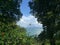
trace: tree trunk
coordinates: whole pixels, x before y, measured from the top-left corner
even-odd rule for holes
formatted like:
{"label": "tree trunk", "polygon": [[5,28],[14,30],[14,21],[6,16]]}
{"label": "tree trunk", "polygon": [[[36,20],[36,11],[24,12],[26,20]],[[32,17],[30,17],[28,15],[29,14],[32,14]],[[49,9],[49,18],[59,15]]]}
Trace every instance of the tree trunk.
{"label": "tree trunk", "polygon": [[42,44],[43,45],[45,45],[44,41]]}
{"label": "tree trunk", "polygon": [[50,38],[50,45],[56,45],[55,40],[53,37],[51,40]]}

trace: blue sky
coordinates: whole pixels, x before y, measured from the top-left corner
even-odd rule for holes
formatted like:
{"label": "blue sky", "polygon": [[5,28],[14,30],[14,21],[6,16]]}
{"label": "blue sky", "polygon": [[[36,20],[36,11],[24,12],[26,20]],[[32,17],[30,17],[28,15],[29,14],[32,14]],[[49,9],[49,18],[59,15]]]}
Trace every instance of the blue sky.
{"label": "blue sky", "polygon": [[[29,35],[38,35],[43,29],[42,28],[42,24],[41,24],[37,22],[37,18],[36,18],[30,14],[30,9],[28,5],[28,2],[31,0],[23,0],[21,5],[21,9],[20,7],[22,14],[23,12],[23,15],[19,22],[17,22],[17,25],[19,25],[27,29],[27,33],[29,33]],[[30,24],[31,24],[31,25],[30,26]]]}
{"label": "blue sky", "polygon": [[28,16],[30,11],[30,9],[28,3],[30,0],[22,0],[21,9],[21,13],[22,11],[23,15]]}

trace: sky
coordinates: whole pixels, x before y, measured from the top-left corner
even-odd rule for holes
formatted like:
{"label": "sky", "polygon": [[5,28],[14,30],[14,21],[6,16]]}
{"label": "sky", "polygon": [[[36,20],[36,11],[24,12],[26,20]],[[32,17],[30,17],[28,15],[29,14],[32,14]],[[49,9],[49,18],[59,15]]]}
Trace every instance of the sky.
{"label": "sky", "polygon": [[22,14],[23,12],[23,15],[21,19],[19,19],[21,20],[17,22],[17,25],[19,25],[25,28],[26,28],[28,34],[31,35],[36,35],[40,34],[40,33],[43,29],[42,28],[42,24],[41,24],[37,22],[37,18],[35,18],[34,15],[33,17],[31,13],[30,15],[30,9],[28,5],[28,2],[31,0],[23,0],[21,5],[21,9],[20,7]]}
{"label": "sky", "polygon": [[22,15],[29,16],[30,9],[28,3],[30,0],[22,0],[21,8],[21,12],[24,14]]}

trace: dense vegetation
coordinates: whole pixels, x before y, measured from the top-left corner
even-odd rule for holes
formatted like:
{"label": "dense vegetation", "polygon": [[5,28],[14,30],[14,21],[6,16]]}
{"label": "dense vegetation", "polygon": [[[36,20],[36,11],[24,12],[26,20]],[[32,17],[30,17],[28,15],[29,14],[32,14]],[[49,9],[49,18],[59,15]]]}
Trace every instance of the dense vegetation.
{"label": "dense vegetation", "polygon": [[37,36],[27,36],[26,29],[17,25],[16,22],[19,21],[22,16],[22,14],[20,10],[20,5],[21,7],[22,0],[0,0],[0,45],[60,45],[60,0],[32,0],[29,2],[29,6],[31,10],[31,14],[37,18],[37,21],[43,25],[43,31]]}
{"label": "dense vegetation", "polygon": [[32,45],[32,42],[34,44],[35,43],[35,39],[33,37],[29,36],[27,36],[26,29],[17,25],[16,22],[19,21],[22,16],[22,14],[20,10],[20,5],[22,1],[23,0],[0,0],[0,45]]}
{"label": "dense vegetation", "polygon": [[31,8],[31,13],[36,17],[38,22],[40,23],[40,21],[43,25],[43,33],[42,31],[38,37],[42,39],[44,44],[45,41],[44,40],[48,39],[50,41],[50,45],[56,45],[55,41],[56,42],[55,38],[56,36],[55,37],[56,33],[58,33],[60,30],[60,0],[32,0],[29,2],[30,10]]}

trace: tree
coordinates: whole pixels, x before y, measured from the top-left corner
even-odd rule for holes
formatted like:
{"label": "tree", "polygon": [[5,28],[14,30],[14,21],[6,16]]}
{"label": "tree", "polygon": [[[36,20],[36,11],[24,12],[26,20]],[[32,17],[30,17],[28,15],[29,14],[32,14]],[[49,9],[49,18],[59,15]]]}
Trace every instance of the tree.
{"label": "tree", "polygon": [[[4,45],[7,45],[7,42],[11,41],[14,42],[15,39],[18,37],[15,37],[17,35],[15,34],[16,32],[15,32],[16,31],[15,28],[16,28],[16,21],[18,21],[22,17],[22,13],[20,12],[20,4],[21,4],[22,0],[0,0],[0,40],[1,40],[2,44],[0,44],[0,45],[3,45],[4,42]],[[12,31],[14,31],[14,33]],[[12,41],[12,39],[14,40]],[[19,36],[18,36],[19,39]],[[10,36],[12,36],[10,37]],[[11,33],[12,33],[12,34]],[[11,35],[10,34],[11,34]],[[14,34],[14,35],[13,35]],[[10,44],[11,45],[11,44]]]}
{"label": "tree", "polygon": [[16,23],[16,21],[18,21],[21,17],[22,15],[20,11],[20,6],[21,0],[0,0],[0,29],[1,27],[0,32],[2,28],[3,31],[4,26],[9,27],[6,25],[11,25],[9,24],[13,23],[11,24]]}
{"label": "tree", "polygon": [[15,22],[20,19],[20,18],[22,15],[20,11],[20,6],[21,0],[0,0],[0,21],[5,22],[3,23],[11,22]]}
{"label": "tree", "polygon": [[45,31],[44,30],[38,35],[38,39],[42,42],[42,45],[45,45],[45,40],[47,39],[46,35],[47,36]]}
{"label": "tree", "polygon": [[59,40],[60,40],[60,31],[58,31],[55,36],[56,39]]}
{"label": "tree", "polygon": [[[54,39],[54,35],[58,30],[56,30],[57,25],[56,24],[58,24],[58,22],[60,22],[59,20],[60,20],[59,16],[60,17],[59,15],[60,15],[59,12],[60,11],[60,8],[59,8],[60,7],[59,5],[60,5],[59,3],[60,1],[59,0],[32,0],[29,2],[29,5],[31,9],[31,12],[36,17],[38,22],[41,22],[43,24],[43,28],[46,28],[46,31],[47,31],[47,35],[49,37],[50,43],[51,45],[55,45],[55,39]],[[59,19],[58,18],[59,18]],[[60,29],[59,30],[60,30]]]}
{"label": "tree", "polygon": [[26,34],[26,29],[22,27],[20,27],[16,25],[12,26],[16,28],[12,28],[10,25],[8,28],[3,28],[7,30],[9,29],[8,33],[7,31],[5,32],[0,32],[1,36],[0,34],[0,44],[3,45],[1,44],[6,45],[12,45],[10,44],[14,45],[13,44],[17,45],[22,44],[20,45],[24,44],[23,39],[25,40]]}

